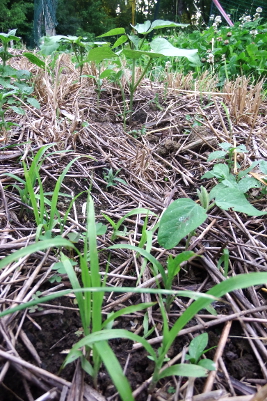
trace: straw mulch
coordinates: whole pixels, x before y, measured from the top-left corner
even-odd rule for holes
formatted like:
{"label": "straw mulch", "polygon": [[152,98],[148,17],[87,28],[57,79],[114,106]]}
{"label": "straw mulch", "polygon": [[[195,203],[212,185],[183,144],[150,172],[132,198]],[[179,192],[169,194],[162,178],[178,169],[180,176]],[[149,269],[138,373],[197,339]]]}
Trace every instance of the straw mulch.
{"label": "straw mulch", "polygon": [[[70,160],[79,156],[64,180],[61,191],[72,198],[91,187],[98,222],[106,223],[102,213],[117,221],[133,208],[142,207],[149,209],[159,216],[173,200],[188,197],[197,201],[196,191],[202,184],[210,190],[215,182],[200,178],[211,166],[206,159],[211,151],[217,150],[220,142],[246,145],[249,152],[237,157],[242,170],[258,159],[267,160],[266,129],[267,118],[266,105],[261,95],[261,82],[252,87],[244,77],[230,83],[219,93],[216,89],[216,80],[206,74],[198,83],[193,84],[192,75],[185,78],[167,73],[165,85],[144,80],[135,95],[132,124],[124,130],[122,118],[123,108],[120,89],[105,83],[98,103],[93,80],[83,78],[80,84],[77,72],[67,56],[59,57],[54,73],[50,75],[39,70],[20,57],[12,61],[17,68],[30,69],[33,73],[36,97],[41,102],[41,111],[24,105],[26,113],[23,117],[6,111],[7,119],[19,123],[9,133],[2,133],[0,156],[0,258],[35,242],[36,227],[29,207],[22,203],[14,186],[17,182],[6,175],[7,171],[23,178],[21,159],[31,163],[32,156],[42,145],[53,143],[40,170],[46,192],[52,192],[57,178]],[[169,355],[169,365],[183,361],[189,343],[194,336],[205,331],[209,333],[210,345],[218,347],[207,355],[217,363],[218,371],[210,373],[207,379],[170,378],[159,383],[153,400],[232,400],[253,401],[266,399],[267,353],[265,345],[267,317],[266,289],[262,286],[228,294],[223,302],[213,304],[219,315],[213,316],[204,310],[180,333]],[[76,305],[71,298],[42,306],[42,310],[26,311],[9,315],[0,320],[0,382],[5,395],[2,399],[47,400],[116,400],[116,391],[102,368],[98,391],[94,389],[78,363],[66,372],[57,373],[59,368],[53,361],[64,360],[62,353],[74,343],[78,317]],[[215,207],[210,211],[208,220],[197,229],[188,247],[202,256],[184,266],[174,285],[174,289],[187,289],[204,292],[225,279],[222,269],[216,266],[224,248],[228,248],[230,255],[229,276],[250,272],[267,271],[267,237],[265,217],[254,218],[232,211],[224,211]],[[64,274],[60,283],[48,282],[55,272],[52,268],[59,256],[55,248],[23,258],[0,271],[1,310],[31,300],[37,294],[46,295],[71,286]],[[116,250],[111,253],[107,286],[119,286],[155,287],[155,279],[148,265],[137,283],[143,259],[130,251]],[[136,400],[153,399],[146,393],[151,373],[149,362],[139,344],[123,343],[122,347],[114,341],[113,346],[131,383]],[[106,294],[104,315],[132,304],[154,300],[150,295]],[[63,234],[85,231],[84,205],[87,197],[85,192],[74,203]],[[141,237],[144,216],[133,216],[127,219],[116,242],[138,244]],[[142,334],[144,312],[119,319],[119,326]],[[150,327],[156,327],[149,340],[156,347],[161,343],[161,317],[157,309],[149,310]],[[185,248],[185,241],[170,252],[160,248],[155,236],[151,253],[163,263],[169,254],[175,255]],[[170,326],[192,301],[176,298],[169,317]],[[128,185],[117,182],[116,186],[107,187],[104,175],[112,168]],[[266,197],[259,198],[256,189],[252,194],[254,207],[266,211]],[[109,227],[107,234],[98,238],[99,251],[112,245]],[[63,321],[65,313],[70,313],[69,326],[53,328],[56,320]],[[61,197],[58,207],[63,217],[68,207],[69,198]],[[52,341],[48,349],[43,339],[51,324]],[[100,257],[101,267],[105,272],[108,253],[102,252]],[[147,226],[152,227],[156,221],[151,218]],[[87,66],[84,73],[92,73]]]}

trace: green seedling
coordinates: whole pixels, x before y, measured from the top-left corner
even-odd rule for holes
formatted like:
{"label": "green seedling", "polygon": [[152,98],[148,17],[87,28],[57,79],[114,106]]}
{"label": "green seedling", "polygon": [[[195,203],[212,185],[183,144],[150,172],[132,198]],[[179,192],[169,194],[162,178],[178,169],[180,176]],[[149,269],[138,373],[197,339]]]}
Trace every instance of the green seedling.
{"label": "green seedling", "polygon": [[227,163],[230,170],[231,170],[234,164],[234,154],[237,153],[246,153],[248,152],[245,146],[246,145],[240,145],[236,147],[234,147],[229,143],[225,142],[218,145],[223,149],[220,151],[216,151],[211,153],[208,158],[207,160],[208,162],[212,161],[216,159],[225,159],[227,156]]}
{"label": "green seedling", "polygon": [[13,57],[15,56],[10,53],[9,54],[8,48],[11,41],[20,41],[20,38],[16,36],[16,29],[12,30],[10,30],[7,34],[2,32],[1,34],[0,32],[0,41],[2,45],[2,46],[0,49],[0,58],[1,58],[3,63],[2,66],[4,67],[6,66],[6,62]]}
{"label": "green seedling", "polygon": [[[115,28],[98,37],[120,36],[118,38],[112,47],[114,49],[123,46],[123,50],[119,52],[120,56],[123,55],[132,62],[131,74],[131,78],[129,82],[130,98],[130,122],[132,117],[133,107],[133,102],[134,94],[137,88],[150,67],[154,59],[161,58],[162,56],[171,57],[186,57],[194,64],[199,64],[199,60],[196,50],[178,49],[173,46],[165,38],[155,38],[150,44],[150,51],[143,50],[144,43],[150,33],[154,30],[166,28],[186,26],[185,24],[178,24],[170,21],[156,20],[154,22],[146,21],[142,24],[138,24],[132,27],[135,33],[128,35],[124,28]],[[136,81],[136,64],[137,60],[147,60],[140,77]]]}
{"label": "green seedling", "polygon": [[[32,207],[35,220],[37,227],[36,236],[36,240],[41,239],[50,239],[52,236],[52,230],[58,223],[61,229],[63,229],[67,216],[63,219],[61,217],[57,207],[59,196],[69,196],[60,192],[63,181],[70,168],[77,158],[71,161],[65,168],[57,181],[53,193],[45,193],[40,175],[40,169],[44,160],[44,154],[49,147],[53,146],[53,143],[40,148],[34,157],[29,168],[24,161],[22,161],[25,179],[19,177],[10,173],[6,173],[6,175],[18,181],[23,186],[15,185],[14,186],[18,191],[23,203]],[[38,182],[39,193],[36,193],[34,189]],[[46,197],[51,195],[51,201]],[[44,229],[44,235],[41,234]]]}
{"label": "green seedling", "polygon": [[223,264],[223,273],[225,277],[227,277],[229,268],[229,250],[226,248],[224,248],[221,256],[218,261],[217,267],[220,268]]}
{"label": "green seedling", "polygon": [[120,234],[119,229],[123,223],[128,217],[138,214],[142,214],[155,216],[155,214],[149,210],[144,208],[135,208],[129,212],[124,216],[116,223],[108,216],[106,214],[102,213],[103,217],[110,223],[113,229],[113,232],[111,237],[111,241],[114,241],[119,234]]}
{"label": "green seedling", "polygon": [[209,351],[212,348],[205,350],[206,346],[207,348],[208,340],[208,336],[207,332],[197,336],[191,341],[188,349],[188,353],[185,357],[186,360],[190,361],[190,363],[195,364],[199,366],[201,366],[211,371],[216,369],[216,367],[213,361],[209,359],[200,359],[202,355]]}
{"label": "green seedling", "polygon": [[[214,366],[202,367],[197,357],[200,352],[193,351],[193,344],[188,356],[198,363],[184,364],[177,364],[162,370],[163,362],[168,359],[168,353],[178,334],[201,309],[206,308],[215,300],[232,291],[255,285],[259,285],[267,282],[267,273],[261,272],[238,275],[230,278],[215,286],[205,294],[197,293],[190,291],[174,291],[158,289],[146,289],[106,287],[102,286],[100,280],[94,209],[92,198],[88,196],[87,209],[87,221],[86,230],[87,240],[84,244],[84,248],[82,254],[72,242],[61,237],[56,237],[51,240],[44,240],[19,250],[4,258],[0,262],[0,269],[12,263],[25,256],[51,247],[55,249],[60,247],[73,249],[79,255],[79,264],[81,271],[81,280],[78,279],[70,259],[61,252],[61,260],[67,273],[73,289],[60,291],[31,301],[8,309],[0,313],[0,317],[50,301],[58,297],[66,295],[71,292],[75,293],[80,313],[84,337],[73,346],[65,361],[63,366],[80,358],[83,369],[92,376],[95,385],[101,363],[105,365],[123,401],[133,401],[132,391],[119,363],[108,343],[109,340],[123,338],[141,343],[144,347],[155,364],[154,371],[149,389],[152,394],[159,379],[170,376],[202,377],[207,375],[209,369]],[[131,332],[123,329],[111,329],[113,321],[122,315],[140,311],[149,307],[153,307],[154,303],[132,305],[110,315],[103,322],[101,313],[104,294],[105,292],[142,293],[158,294],[163,323],[163,338],[161,347],[156,352],[146,339]],[[167,315],[161,297],[163,295],[189,297],[195,300],[176,321],[169,330]],[[144,256],[152,263],[156,264],[159,262],[143,249],[138,249],[139,253]],[[86,254],[90,254],[90,262],[89,267]],[[197,348],[203,352],[206,345]]]}
{"label": "green seedling", "polygon": [[103,169],[107,172],[105,174],[104,172],[104,177],[103,177],[107,184],[106,186],[107,188],[110,187],[118,185],[116,184],[119,183],[123,183],[121,184],[127,185],[127,182],[124,180],[118,177],[117,176],[121,170],[122,169],[118,170],[114,173],[112,168],[108,169],[109,168],[105,168]]}
{"label": "green seedling", "polygon": [[[244,170],[240,170],[236,175],[232,174],[230,170],[229,163],[225,164],[221,163],[215,164],[211,170],[204,174],[201,178],[216,178],[219,183],[213,188],[209,194],[209,198],[214,200],[216,205],[224,210],[232,209],[239,212],[245,213],[251,216],[259,216],[264,215],[267,213],[258,210],[250,203],[245,195],[251,188],[262,188],[261,182],[249,174],[257,165],[264,175],[267,170],[266,166],[267,162],[265,161],[254,161],[250,167]],[[208,160],[209,161],[214,160],[221,157],[224,158],[228,152],[224,151],[212,152]],[[227,143],[227,150],[232,152],[239,148],[229,148]],[[242,145],[239,147],[243,151],[245,151]]]}

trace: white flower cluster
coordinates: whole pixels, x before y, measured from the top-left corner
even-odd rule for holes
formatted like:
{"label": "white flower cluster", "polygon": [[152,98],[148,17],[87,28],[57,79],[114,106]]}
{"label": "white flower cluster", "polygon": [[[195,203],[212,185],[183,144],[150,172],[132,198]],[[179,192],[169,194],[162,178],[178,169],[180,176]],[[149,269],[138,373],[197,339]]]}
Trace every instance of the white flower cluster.
{"label": "white flower cluster", "polygon": [[211,17],[213,17],[213,19],[210,19],[215,22],[211,25],[214,27],[215,31],[216,31],[219,24],[222,23],[222,19],[221,16],[216,16],[215,19],[213,14]]}
{"label": "white flower cluster", "polygon": [[243,23],[244,24],[247,22],[255,21],[259,19],[261,16],[262,11],[263,11],[261,7],[259,7],[256,9],[256,13],[252,16],[254,17],[252,19],[251,16],[245,14],[238,19],[242,22],[241,23],[240,27],[243,27]]}

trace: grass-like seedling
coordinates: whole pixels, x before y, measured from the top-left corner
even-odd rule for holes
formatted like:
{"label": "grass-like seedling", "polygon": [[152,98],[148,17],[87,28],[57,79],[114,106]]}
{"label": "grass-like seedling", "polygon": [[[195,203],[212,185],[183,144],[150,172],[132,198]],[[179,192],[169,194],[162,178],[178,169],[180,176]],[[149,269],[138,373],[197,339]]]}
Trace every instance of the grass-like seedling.
{"label": "grass-like seedling", "polygon": [[[23,179],[11,173],[5,173],[9,176],[19,182],[21,186],[15,184],[13,185],[17,190],[23,203],[32,207],[35,221],[37,228],[36,239],[38,240],[43,231],[43,229],[47,238],[51,237],[52,230],[58,223],[61,229],[63,228],[66,218],[61,217],[57,207],[58,200],[59,196],[69,196],[66,194],[62,194],[60,190],[64,179],[69,170],[77,158],[73,159],[64,169],[57,180],[53,193],[45,193],[40,174],[40,169],[43,162],[45,152],[54,144],[50,144],[40,148],[34,157],[30,166],[28,167],[24,161],[22,161],[25,179]],[[38,182],[39,193],[35,192],[35,186]],[[52,195],[51,201],[46,197]]]}
{"label": "grass-like seedling", "polygon": [[[228,279],[210,289],[206,294],[195,293],[191,291],[174,291],[158,289],[113,288],[105,287],[100,280],[98,254],[96,239],[96,227],[93,201],[89,195],[87,205],[87,215],[86,238],[82,254],[75,247],[73,243],[60,237],[56,237],[52,240],[43,240],[13,253],[0,261],[0,269],[26,255],[51,247],[66,247],[74,249],[79,255],[82,285],[80,283],[72,265],[71,260],[61,253],[61,259],[72,285],[73,290],[66,290],[44,297],[39,297],[25,304],[14,307],[0,313],[0,317],[21,310],[25,309],[64,295],[72,291],[76,294],[79,309],[84,333],[84,337],[74,345],[67,357],[63,366],[81,357],[83,369],[92,376],[96,385],[99,369],[103,361],[123,401],[133,401],[132,390],[113,351],[107,341],[112,339],[125,338],[142,344],[155,364],[154,371],[150,384],[149,391],[153,392],[158,381],[163,378],[173,375],[193,377],[207,376],[208,369],[213,369],[212,364],[203,366],[199,359],[206,346],[206,340],[196,340],[191,344],[189,354],[190,364],[177,364],[161,370],[170,348],[182,328],[202,309],[208,306],[214,300],[234,290],[261,284],[267,282],[267,273],[255,273],[238,275]],[[133,305],[108,316],[106,320],[102,320],[102,308],[104,293],[113,291],[158,294],[163,323],[163,336],[162,345],[156,352],[145,338],[123,329],[112,329],[112,322],[120,316],[153,306],[153,303]],[[191,304],[170,329],[164,304],[161,299],[161,295],[181,296],[190,297],[197,300]],[[147,252],[147,259],[157,265],[157,260]],[[138,252],[146,257],[145,250],[138,247]],[[164,269],[158,265],[159,270],[164,275]],[[87,262],[89,252],[89,269]]]}

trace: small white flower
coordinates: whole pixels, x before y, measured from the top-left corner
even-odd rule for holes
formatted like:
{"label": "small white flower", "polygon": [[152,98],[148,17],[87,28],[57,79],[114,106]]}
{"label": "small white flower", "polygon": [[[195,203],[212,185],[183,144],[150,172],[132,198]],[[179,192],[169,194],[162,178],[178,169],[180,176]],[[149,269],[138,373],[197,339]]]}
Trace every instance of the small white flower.
{"label": "small white flower", "polygon": [[249,34],[253,35],[257,35],[258,33],[258,31],[256,29],[249,32],[251,33]]}
{"label": "small white flower", "polygon": [[259,6],[256,10],[257,13],[261,13],[262,12],[262,8],[260,7]]}
{"label": "small white flower", "polygon": [[215,18],[215,22],[221,23],[222,21],[221,16],[216,16]]}
{"label": "small white flower", "polygon": [[251,17],[250,16],[246,16],[245,19],[245,21],[249,22],[250,20],[251,22]]}
{"label": "small white flower", "polygon": [[211,53],[210,52],[207,56],[207,62],[210,63],[214,63],[214,55]]}

